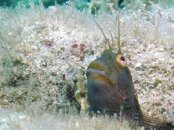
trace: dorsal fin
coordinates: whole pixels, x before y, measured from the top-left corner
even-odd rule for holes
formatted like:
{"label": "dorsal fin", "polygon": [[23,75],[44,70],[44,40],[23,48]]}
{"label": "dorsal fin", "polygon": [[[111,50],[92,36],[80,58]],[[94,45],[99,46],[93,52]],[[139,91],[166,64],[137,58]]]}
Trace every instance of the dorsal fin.
{"label": "dorsal fin", "polygon": [[108,45],[109,46],[109,50],[113,49],[112,48],[112,47],[109,40],[106,36],[104,32],[98,23],[95,21],[96,25],[98,26],[102,33],[105,41]]}
{"label": "dorsal fin", "polygon": [[118,34],[117,33],[118,38],[117,42],[118,48],[118,53],[121,53],[120,40],[120,20],[119,13],[117,17],[117,22]]}
{"label": "dorsal fin", "polygon": [[114,46],[114,38],[111,32],[110,31],[111,39],[112,40],[111,43],[112,41],[111,45],[112,50]]}

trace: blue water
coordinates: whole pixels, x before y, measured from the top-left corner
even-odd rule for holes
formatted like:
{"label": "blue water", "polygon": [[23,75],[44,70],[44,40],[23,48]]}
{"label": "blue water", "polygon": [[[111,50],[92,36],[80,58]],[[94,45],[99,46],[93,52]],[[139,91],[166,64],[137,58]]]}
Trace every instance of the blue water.
{"label": "blue water", "polygon": [[46,8],[51,7],[49,6],[54,6],[58,4],[61,5],[66,5],[70,3],[72,4],[73,3],[75,7],[79,10],[83,10],[87,8],[94,8],[94,10],[96,10],[100,9],[108,4],[113,2],[114,6],[114,8],[121,9],[134,8],[137,6],[139,6],[140,3],[144,5],[145,6],[149,6],[152,4],[158,4],[165,8],[168,8],[173,6],[174,5],[174,1],[172,0],[130,0],[114,0],[116,1],[110,0],[105,0],[108,2],[106,2],[103,0],[68,0],[1,0],[0,2],[0,6],[3,7],[10,7],[15,8],[19,6],[23,6],[27,8],[31,7],[31,5],[41,5],[41,4]]}

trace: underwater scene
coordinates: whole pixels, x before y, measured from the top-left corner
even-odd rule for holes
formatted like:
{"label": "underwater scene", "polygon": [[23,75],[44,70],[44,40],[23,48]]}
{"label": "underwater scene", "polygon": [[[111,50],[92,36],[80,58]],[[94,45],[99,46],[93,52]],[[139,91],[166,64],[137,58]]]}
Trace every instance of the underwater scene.
{"label": "underwater scene", "polygon": [[174,0],[0,0],[0,130],[174,130]]}

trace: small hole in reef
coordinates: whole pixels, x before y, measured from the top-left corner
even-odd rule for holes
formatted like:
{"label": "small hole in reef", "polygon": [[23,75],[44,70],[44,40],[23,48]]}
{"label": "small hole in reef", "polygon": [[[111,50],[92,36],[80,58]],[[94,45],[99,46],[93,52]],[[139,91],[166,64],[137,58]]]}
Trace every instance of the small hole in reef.
{"label": "small hole in reef", "polygon": [[119,58],[123,61],[125,61],[125,58],[122,56]]}

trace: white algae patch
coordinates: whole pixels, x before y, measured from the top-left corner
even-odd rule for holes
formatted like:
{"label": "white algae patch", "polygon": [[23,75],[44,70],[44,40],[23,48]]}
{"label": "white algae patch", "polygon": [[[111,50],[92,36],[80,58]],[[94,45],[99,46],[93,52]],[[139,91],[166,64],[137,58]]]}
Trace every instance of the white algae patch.
{"label": "white algae patch", "polygon": [[[105,130],[117,130],[115,129],[124,130],[131,130],[126,121],[122,122],[122,123],[114,118],[113,119],[108,117],[94,117],[92,118],[86,115],[80,114],[82,115],[64,115],[64,116],[60,114],[55,115],[47,114],[42,113],[42,115],[37,115],[29,113],[23,112],[17,112],[10,110],[2,110],[4,109],[0,110],[1,119],[0,120],[0,130],[98,130],[96,129]],[[143,128],[139,128],[138,130],[143,130]]]}
{"label": "white algae patch", "polygon": [[[69,102],[67,101],[65,91],[69,86],[74,87],[74,79],[82,70],[82,85],[86,83],[86,78],[84,73],[89,63],[97,57],[107,46],[103,41],[103,37],[94,20],[98,23],[109,38],[111,32],[115,41],[117,40],[116,31],[117,33],[116,22],[116,12],[110,13],[101,13],[94,17],[90,14],[76,11],[73,7],[61,7],[57,6],[46,9],[39,6],[26,9],[20,8],[14,11],[6,9],[0,9],[0,41],[1,45],[0,50],[0,79],[0,104],[4,105],[15,104],[27,107],[32,103],[43,110],[51,111],[60,108],[69,107]],[[161,9],[158,5],[153,5],[151,12],[143,8],[133,11],[120,11],[121,25],[121,38],[122,48],[129,65],[132,75],[135,87],[138,94],[140,104],[144,112],[152,116],[156,116],[169,121],[174,121],[174,42],[174,29],[173,24],[174,8],[168,9]],[[127,127],[121,130],[130,129],[126,126],[118,126],[115,119],[111,120],[106,118],[99,118],[92,120],[89,117],[73,115],[68,117],[61,117],[49,115],[36,115],[34,118],[31,113],[27,113],[22,114],[10,111],[2,110],[0,113],[0,129],[3,130],[30,130],[45,130],[49,129],[56,130],[65,130],[69,129],[80,130],[84,129],[89,130],[96,129],[111,130],[120,127]]]}

